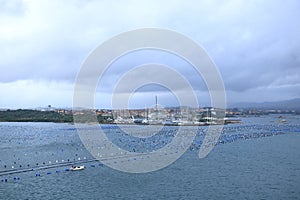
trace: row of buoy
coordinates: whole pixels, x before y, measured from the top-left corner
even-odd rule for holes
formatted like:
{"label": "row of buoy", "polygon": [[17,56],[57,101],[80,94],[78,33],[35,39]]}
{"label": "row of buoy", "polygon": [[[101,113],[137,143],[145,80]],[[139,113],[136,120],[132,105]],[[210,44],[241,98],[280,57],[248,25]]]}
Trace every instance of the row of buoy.
{"label": "row of buoy", "polygon": [[[119,147],[132,152],[140,152],[141,148],[143,150],[147,149],[148,150],[152,150],[161,145],[163,146],[167,144],[168,144],[169,141],[165,141],[166,138],[146,142],[143,140],[138,141],[133,139],[131,140],[127,140],[123,138],[119,138],[116,142]],[[235,141],[239,139],[246,139],[257,138],[261,137],[272,136],[280,134],[284,134],[284,132],[281,132],[280,129],[276,130],[271,130],[271,131],[264,129],[258,130],[260,129],[252,129],[256,131],[255,132],[251,131],[245,133],[225,134],[226,129],[221,136],[218,141],[219,144],[223,144],[228,143]],[[201,137],[200,138],[198,134],[192,145],[193,146],[197,146],[198,148],[202,144],[203,136]],[[104,148],[108,148],[110,147],[106,147]]]}
{"label": "row of buoy", "polygon": [[[172,139],[176,133],[177,129],[173,129],[163,130],[158,134],[150,138],[139,138],[133,137],[119,130],[113,129],[107,129],[110,135],[114,135],[117,131],[119,137],[114,136],[112,141],[118,145],[119,147],[132,152],[138,152],[153,151],[162,147],[169,143]],[[238,140],[242,140],[263,137],[271,136],[280,134],[284,134],[284,130],[289,130],[288,127],[281,125],[245,125],[231,126],[225,127],[222,134],[217,143],[218,144],[224,144],[233,142]],[[202,143],[204,137],[205,127],[198,130],[197,135],[194,141],[191,146],[190,150],[194,150],[199,149]],[[43,162],[37,162],[33,164],[22,164],[16,165],[20,162],[14,161],[14,163],[11,167],[12,169],[21,168],[29,168],[33,166],[41,166],[49,163]],[[299,124],[291,127],[295,131],[299,131]],[[63,162],[69,162],[72,160],[69,159],[60,161]],[[10,167],[6,164],[2,165],[5,169]],[[73,161],[77,160],[81,160],[80,156],[79,158],[73,159]],[[65,151],[64,149],[61,149],[61,153]],[[80,155],[77,152],[75,155],[76,156]],[[110,148],[109,146],[105,146],[105,148]],[[56,160],[56,163],[61,162],[57,160]],[[51,156],[54,156],[53,152]],[[16,157],[15,153],[13,157]],[[37,154],[39,152],[34,152]],[[51,164],[51,161],[48,162]]]}
{"label": "row of buoy", "polygon": [[[218,144],[224,144],[233,142],[237,140],[242,140],[256,138],[271,136],[277,135],[280,134],[284,134],[284,132],[276,131],[269,131],[261,130],[263,131],[255,132],[242,133],[230,134],[222,134],[217,143]],[[139,151],[142,149],[143,150],[148,150],[154,147],[155,147],[158,142],[157,141],[153,141],[149,143],[143,143],[141,144],[138,142],[130,140],[128,141],[119,139],[119,141],[122,141],[121,144],[118,144],[122,149],[127,150],[133,152],[137,152],[144,153]],[[191,147],[192,150],[200,148],[201,145],[203,140],[203,137],[196,137],[196,138],[192,144]],[[159,142],[165,145],[167,142],[163,140],[159,141]],[[101,147],[109,149],[110,148],[109,146]]]}
{"label": "row of buoy", "polygon": [[[260,132],[240,133],[236,134],[223,134],[220,138],[217,144],[223,144],[233,142],[240,139],[250,139],[252,138],[267,137],[281,134],[285,134],[283,132],[279,132],[275,131],[269,132],[262,131]],[[199,149],[202,143],[203,142],[198,140],[194,141],[190,148],[190,150],[192,150]],[[10,179],[6,178],[5,179],[1,179],[1,182],[8,182]],[[21,177],[14,177],[12,180],[16,181],[21,179],[19,178]],[[128,159],[128,161],[132,161],[132,160],[136,161],[138,159],[135,157],[131,159]],[[36,173],[35,175],[36,177],[40,177],[41,175],[41,173]],[[92,164],[89,166],[94,168],[97,166],[94,164]],[[59,173],[62,171],[60,170],[55,170],[55,173]],[[48,171],[48,172],[45,173],[48,175],[52,174],[53,173]],[[169,155],[166,153],[162,154],[159,156]],[[68,171],[71,169],[67,168],[63,171]],[[103,164],[99,164],[99,166],[103,166]],[[87,158],[85,157],[84,157],[85,159]],[[80,158],[77,159],[80,160]],[[58,160],[55,161],[58,162]],[[115,161],[114,161],[115,163],[117,162]],[[45,164],[44,161],[43,164]],[[37,165],[38,167],[38,162]]]}
{"label": "row of buoy", "polygon": [[[281,134],[285,134],[282,132],[254,132],[256,133],[252,133],[244,134],[246,133],[232,134],[225,134],[221,135],[220,139],[218,140],[218,144],[224,144],[233,142],[240,139],[247,139],[263,137],[276,135]],[[192,150],[199,149],[202,143],[202,140],[195,140],[192,144],[190,149]],[[127,147],[131,148],[132,153],[133,152],[136,152],[136,148],[139,148],[130,144],[129,143]],[[12,169],[21,168],[24,166],[20,164],[18,167],[13,165],[11,167]],[[65,161],[66,160],[61,160],[62,164],[64,162],[69,162],[72,160],[68,159]],[[35,165],[36,166],[40,166],[40,163],[37,162]],[[27,168],[29,168],[32,166],[29,164],[27,164]],[[7,167],[8,169],[8,165],[7,165],[2,166],[6,169]],[[79,158],[77,158],[78,162],[79,161],[81,160],[80,156]],[[61,161],[57,160],[56,161],[55,163],[59,163]],[[45,165],[46,163],[47,162],[42,162],[41,164]],[[53,163],[50,161],[47,163],[51,164]],[[15,160],[14,164],[16,165],[17,163]],[[75,161],[76,160],[74,157],[73,161]],[[82,158],[85,160],[86,158],[87,157]],[[148,147],[143,147],[146,148]]]}
{"label": "row of buoy", "polygon": [[[233,142],[240,139],[247,139],[263,137],[272,136],[280,134],[285,134],[282,132],[265,132],[261,131],[263,132],[246,133],[230,134],[223,134],[218,141],[217,145],[218,144],[224,144],[228,143]],[[190,145],[190,150],[197,150],[201,147],[202,141],[203,140],[195,140],[191,146]],[[128,159],[128,161],[135,160],[137,160],[137,158],[132,158],[134,159]],[[58,173],[61,172],[57,170],[54,172]],[[162,156],[167,155],[167,153],[163,154],[165,155],[159,155]],[[79,156],[78,161],[82,160],[81,159]],[[39,166],[39,163],[36,163],[36,166]],[[95,167],[95,165],[91,165],[91,167]],[[36,174],[36,176],[40,176],[40,174]],[[56,160],[56,164],[57,163],[60,161]],[[51,161],[49,161],[49,164],[51,164]],[[68,171],[68,169],[65,169],[65,171]],[[51,172],[46,173],[49,174],[51,174]],[[44,165],[47,163],[43,162]],[[4,167],[6,168],[7,166],[5,165]],[[85,159],[86,159],[86,157],[82,158]],[[66,161],[70,161],[69,159]],[[64,160],[61,161],[64,162]],[[20,167],[22,167],[21,164]],[[30,165],[27,166],[30,167]],[[11,167],[14,168],[14,166]]]}
{"label": "row of buoy", "polygon": [[[65,159],[59,160],[58,158],[55,162],[49,161],[47,162],[49,163],[45,162],[40,163],[44,165],[48,164],[57,163],[61,163],[74,161],[79,160],[79,161],[82,160],[86,160],[87,158],[85,155],[83,158],[79,157],[77,158],[73,158],[73,160],[69,159],[63,160]],[[12,163],[16,165],[16,164],[19,162],[15,161]],[[40,165],[38,162],[34,165],[38,166]],[[6,168],[9,166],[5,165],[2,167]],[[30,164],[25,165],[28,167],[30,167]],[[18,166],[21,168],[22,168],[22,165]],[[12,168],[15,168],[13,165]]]}
{"label": "row of buoy", "polygon": [[[231,143],[236,141],[239,140],[255,139],[256,138],[267,137],[274,136],[278,135],[285,134],[284,132],[255,132],[257,133],[241,134],[242,133],[237,134],[225,135],[221,135],[221,136],[216,144],[216,145],[221,144]],[[198,141],[198,143],[195,143],[195,142],[191,145],[190,150],[199,150],[201,146],[202,142],[203,141]]]}
{"label": "row of buoy", "polygon": [[[20,162],[14,161],[12,166],[11,164],[11,169],[23,168],[26,167],[24,168],[36,167],[45,165],[50,164],[54,164],[63,163],[72,162],[72,161],[74,162],[83,160],[87,160],[87,158],[85,155],[83,158],[79,157],[77,158],[69,159],[63,160],[65,159],[60,160],[58,159],[53,162],[52,161],[44,162],[40,162],[42,163],[37,162],[34,164],[24,164],[22,165],[23,164],[16,165]],[[4,163],[3,168],[6,169],[10,168],[10,166],[6,164],[5,165]]]}
{"label": "row of buoy", "polygon": [[[22,179],[19,177],[15,177],[10,180],[13,180],[14,182],[17,181],[18,181]],[[2,184],[3,182],[7,183],[5,182],[9,182],[10,179],[8,178],[3,178],[5,179],[1,179]]]}
{"label": "row of buoy", "polygon": [[[40,177],[44,175],[49,175],[62,173],[60,172],[64,171],[70,171],[70,168],[65,168],[64,170],[58,169],[57,169],[54,171],[48,171],[43,173],[39,172],[40,173],[35,173],[35,177]],[[19,177],[15,177],[11,178],[5,178],[1,179],[1,181],[0,182],[5,183],[12,181],[17,182],[15,181],[19,181],[22,179]],[[90,167],[93,168],[97,167],[97,166],[101,167],[105,166],[101,163],[97,164],[98,165],[94,164],[91,164]],[[33,169],[30,171],[34,171]]]}

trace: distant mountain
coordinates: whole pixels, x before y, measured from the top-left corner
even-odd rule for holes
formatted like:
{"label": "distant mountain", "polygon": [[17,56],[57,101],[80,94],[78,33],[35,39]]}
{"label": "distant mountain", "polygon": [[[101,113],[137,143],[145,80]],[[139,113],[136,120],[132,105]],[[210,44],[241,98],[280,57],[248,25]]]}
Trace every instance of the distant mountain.
{"label": "distant mountain", "polygon": [[279,109],[284,110],[282,109],[289,110],[295,110],[300,111],[300,98],[296,98],[294,99],[281,101],[269,102],[257,103],[245,102],[232,104],[227,107],[232,108],[248,108],[265,109]]}

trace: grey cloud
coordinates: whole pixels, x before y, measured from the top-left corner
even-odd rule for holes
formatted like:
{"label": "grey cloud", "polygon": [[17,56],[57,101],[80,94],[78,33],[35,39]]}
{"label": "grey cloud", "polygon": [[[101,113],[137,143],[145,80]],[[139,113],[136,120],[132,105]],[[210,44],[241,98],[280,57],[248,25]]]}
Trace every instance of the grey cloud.
{"label": "grey cloud", "polygon": [[[108,1],[77,1],[73,4],[59,1],[46,2],[46,6],[39,2],[5,1],[0,1],[0,82],[8,83],[26,79],[67,81],[73,83],[81,64],[91,51],[104,41],[121,32],[139,28],[152,26],[169,29],[183,33],[203,46],[219,68],[229,95],[242,94],[249,97],[257,91],[269,90],[268,97],[272,99],[272,93],[278,91],[290,97],[297,95],[295,91],[300,83],[300,20],[300,2],[291,0],[286,2],[278,1],[205,1],[178,1],[172,2],[144,1],[136,3],[112,3]],[[98,91],[105,92],[112,91],[113,86],[122,75],[131,68],[137,65],[152,62],[169,65],[173,67],[189,79],[195,90],[207,91],[204,81],[192,69],[190,65],[179,58],[149,52],[145,54],[129,55],[113,64],[102,79],[102,87]],[[145,92],[151,91],[151,86],[140,91]],[[152,87],[157,92],[162,88]],[[262,94],[261,98],[268,98]],[[274,94],[274,98],[280,98]]]}

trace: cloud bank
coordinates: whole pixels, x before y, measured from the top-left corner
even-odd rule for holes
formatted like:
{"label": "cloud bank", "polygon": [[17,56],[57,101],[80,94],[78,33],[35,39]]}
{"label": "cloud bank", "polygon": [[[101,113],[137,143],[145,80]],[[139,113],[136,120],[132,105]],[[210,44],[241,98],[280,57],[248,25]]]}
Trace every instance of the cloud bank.
{"label": "cloud bank", "polygon": [[[119,33],[138,28],[150,27],[167,28],[186,35],[205,48],[220,70],[226,89],[229,102],[246,101],[266,101],[279,100],[300,97],[300,12],[300,2],[295,0],[285,1],[241,1],[237,0],[221,1],[185,1],[181,0],[169,1],[135,1],[131,0],[121,1],[58,1],[0,0],[0,107],[35,107],[51,104],[68,107],[72,106],[72,93],[74,81],[82,63],[92,50],[107,39]],[[99,89],[98,97],[103,93],[104,103],[97,106],[108,107],[109,95],[104,93],[108,93],[121,75],[128,69],[144,62],[160,62],[173,66],[187,77],[193,86],[199,91],[199,99],[207,99],[205,83],[201,82],[187,63],[171,55],[166,56],[164,53],[138,52],[121,59],[111,69],[102,80],[103,87]]]}

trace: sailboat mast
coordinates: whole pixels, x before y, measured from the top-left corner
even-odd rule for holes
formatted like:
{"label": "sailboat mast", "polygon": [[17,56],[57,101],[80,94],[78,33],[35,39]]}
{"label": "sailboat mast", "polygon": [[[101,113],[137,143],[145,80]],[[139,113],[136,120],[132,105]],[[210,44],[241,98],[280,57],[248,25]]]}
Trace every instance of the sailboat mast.
{"label": "sailboat mast", "polygon": [[155,100],[156,112],[156,120],[158,120],[158,101],[157,96],[155,96]]}

